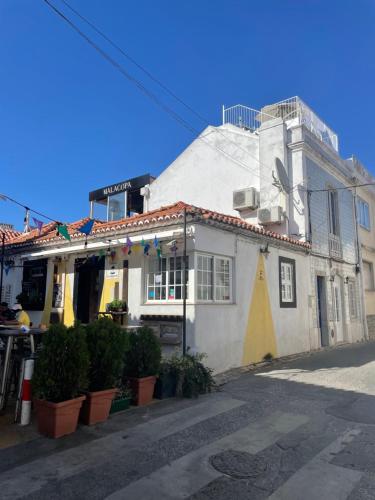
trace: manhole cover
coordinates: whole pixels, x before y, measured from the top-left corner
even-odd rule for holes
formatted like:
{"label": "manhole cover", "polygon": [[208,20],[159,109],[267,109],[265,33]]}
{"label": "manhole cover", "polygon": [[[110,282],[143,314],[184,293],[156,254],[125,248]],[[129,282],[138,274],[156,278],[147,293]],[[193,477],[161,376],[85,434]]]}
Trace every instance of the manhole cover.
{"label": "manhole cover", "polygon": [[209,459],[211,464],[215,469],[223,474],[236,478],[246,478],[255,479],[267,469],[267,464],[264,459],[245,452],[232,450],[228,450],[212,456]]}

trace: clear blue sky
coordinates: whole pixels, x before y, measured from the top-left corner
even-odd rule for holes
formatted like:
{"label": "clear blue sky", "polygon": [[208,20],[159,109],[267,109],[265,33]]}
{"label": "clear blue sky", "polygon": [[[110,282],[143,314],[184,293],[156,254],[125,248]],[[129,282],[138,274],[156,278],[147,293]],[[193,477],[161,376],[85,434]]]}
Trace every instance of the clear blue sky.
{"label": "clear blue sky", "polygon": [[[114,0],[68,0],[72,5],[104,31],[125,50],[213,124],[220,123],[221,105],[246,104],[254,108],[295,95],[301,96],[339,135],[341,156],[347,157],[354,153],[374,174],[375,60],[375,0],[264,0],[260,2],[245,0],[136,1]],[[158,175],[192,140],[191,134],[158,108],[106,62],[40,0],[1,0],[0,5],[0,62],[0,191],[61,221],[72,221],[88,214],[88,192],[95,188],[148,172]],[[9,202],[0,202],[0,220],[22,225],[23,212]],[[155,86],[127,61],[122,60],[127,69],[156,91]],[[176,109],[199,130],[204,125],[176,105]],[[72,18],[74,16],[59,0],[51,0]],[[111,54],[122,58],[104,44]]]}

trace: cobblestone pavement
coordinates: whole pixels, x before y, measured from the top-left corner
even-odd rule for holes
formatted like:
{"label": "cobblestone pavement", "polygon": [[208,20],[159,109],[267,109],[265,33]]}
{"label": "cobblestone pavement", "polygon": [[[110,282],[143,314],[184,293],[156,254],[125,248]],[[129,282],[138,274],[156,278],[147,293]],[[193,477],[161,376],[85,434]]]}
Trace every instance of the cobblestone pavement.
{"label": "cobblestone pavement", "polygon": [[106,423],[91,428],[81,427],[75,434],[56,441],[40,438],[0,451],[0,499],[113,499],[167,500],[188,498],[192,500],[224,499],[321,500],[366,500],[375,498],[375,342],[340,347],[304,356],[288,361],[279,361],[233,378],[221,387],[219,391],[195,400],[168,400],[143,408],[138,408],[110,418]]}

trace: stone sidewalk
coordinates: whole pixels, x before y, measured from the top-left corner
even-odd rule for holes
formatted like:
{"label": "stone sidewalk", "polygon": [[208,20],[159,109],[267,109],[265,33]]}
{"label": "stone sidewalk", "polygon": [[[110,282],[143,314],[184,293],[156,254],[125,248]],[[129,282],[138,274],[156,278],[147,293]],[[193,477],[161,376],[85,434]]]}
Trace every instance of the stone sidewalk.
{"label": "stone sidewalk", "polygon": [[219,391],[195,400],[169,400],[144,408],[138,408],[113,417],[107,423],[90,428],[81,427],[76,434],[54,441],[39,437],[23,444],[0,450],[0,499],[7,499],[151,499],[255,499],[316,500],[334,499],[362,500],[375,498],[375,343],[347,346],[286,361],[282,360],[230,380]]}

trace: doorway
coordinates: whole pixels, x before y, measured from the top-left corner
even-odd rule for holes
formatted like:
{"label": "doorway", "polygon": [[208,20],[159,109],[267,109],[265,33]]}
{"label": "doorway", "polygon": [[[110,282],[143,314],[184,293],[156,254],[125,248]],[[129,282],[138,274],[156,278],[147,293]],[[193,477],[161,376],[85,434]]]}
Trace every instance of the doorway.
{"label": "doorway", "polygon": [[333,284],[333,293],[334,315],[334,319],[336,335],[336,342],[344,342],[344,312],[343,307],[342,284],[342,279],[337,275]]}
{"label": "doorway", "polygon": [[317,297],[318,319],[318,324],[320,331],[320,341],[322,347],[329,346],[329,334],[327,312],[327,305],[326,286],[326,282],[325,277],[321,276],[317,276]]}
{"label": "doorway", "polygon": [[104,278],[104,257],[93,256],[88,258],[76,259],[75,264],[75,276],[74,299],[76,318],[83,323],[86,324],[96,319],[99,307]]}

